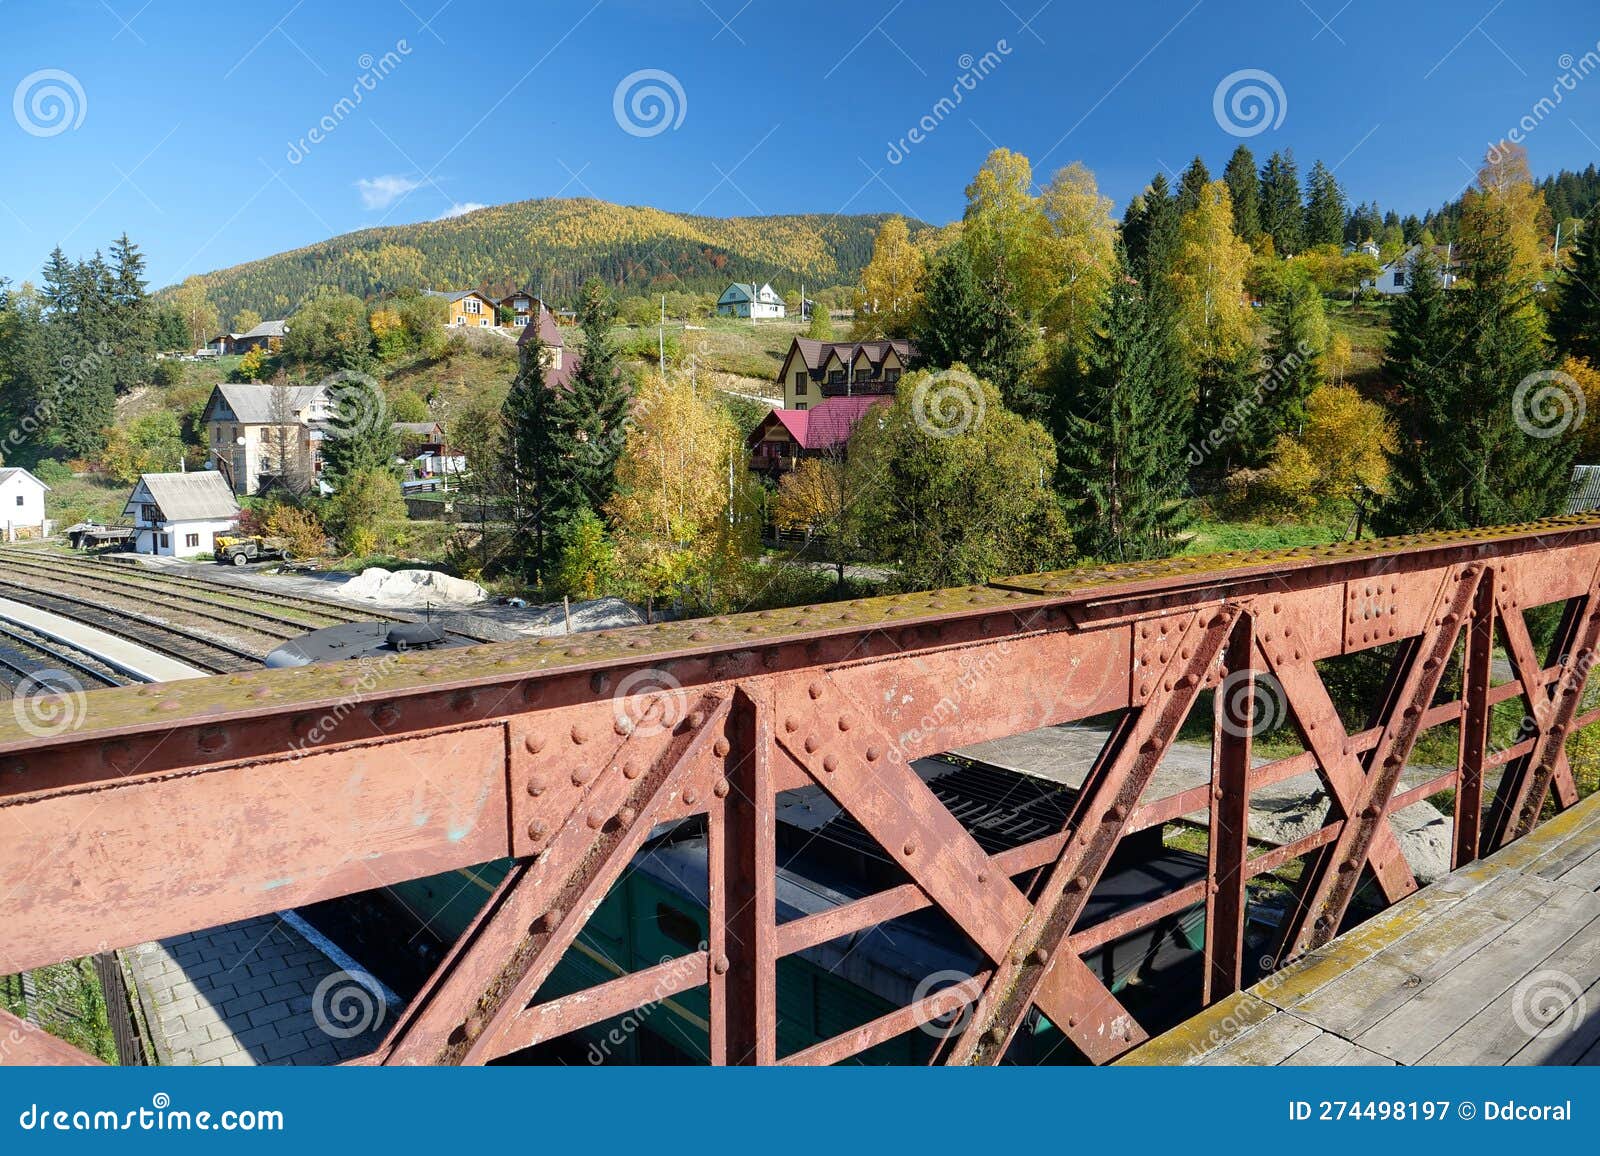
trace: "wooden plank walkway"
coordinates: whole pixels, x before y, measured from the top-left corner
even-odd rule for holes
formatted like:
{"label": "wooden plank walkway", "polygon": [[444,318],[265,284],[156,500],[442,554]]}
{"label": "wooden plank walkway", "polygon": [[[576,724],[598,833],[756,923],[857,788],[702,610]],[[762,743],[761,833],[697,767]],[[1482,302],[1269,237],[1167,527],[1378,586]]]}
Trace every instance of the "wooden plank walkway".
{"label": "wooden plank walkway", "polygon": [[1134,1065],[1526,1065],[1600,1064],[1600,795],[1594,795],[1489,859],[1463,867],[1240,994],[1230,997],[1118,1061]]}

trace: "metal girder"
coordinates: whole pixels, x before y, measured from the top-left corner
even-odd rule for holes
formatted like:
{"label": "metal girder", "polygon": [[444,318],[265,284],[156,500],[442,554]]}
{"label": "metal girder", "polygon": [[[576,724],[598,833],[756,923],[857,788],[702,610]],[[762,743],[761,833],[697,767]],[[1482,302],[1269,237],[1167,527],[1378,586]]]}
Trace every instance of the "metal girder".
{"label": "metal girder", "polygon": [[[1565,801],[1563,738],[1572,726],[1600,634],[1600,519],[1568,518],[1527,526],[1016,577],[981,586],[396,658],[374,670],[320,666],[95,692],[73,726],[42,735],[0,719],[0,971],[18,970],[508,856],[515,866],[374,1057],[388,1063],[481,1062],[705,985],[713,1062],[836,1062],[971,1004],[971,1022],[945,1058],[994,1061],[1035,1006],[1096,1062],[1125,1051],[1143,1032],[1082,961],[1083,954],[1202,903],[1208,913],[1202,1000],[1216,1000],[1241,983],[1246,881],[1302,858],[1309,887],[1292,944],[1306,948],[1342,917],[1355,876],[1338,863],[1366,864],[1391,900],[1416,886],[1385,818],[1388,808],[1454,785],[1467,811],[1487,771],[1506,765],[1504,817],[1486,847],[1530,827],[1552,786]],[[988,957],[974,975],[789,1057],[778,1054],[776,970],[782,958],[928,907],[947,915]],[[1118,711],[1122,718],[1060,831],[989,856],[911,769],[910,761],[969,743]],[[693,817],[706,824],[709,932],[704,946],[581,992],[535,1003],[541,984],[659,820]],[[780,792],[816,783],[904,869],[908,882],[781,925],[775,924],[775,805]],[[1124,836],[1209,808],[1207,876],[1087,928],[1074,926],[1106,863]],[[1317,769],[1336,803],[1321,830],[1250,856],[1245,825],[1250,791]],[[1217,705],[1210,783],[1145,799],[1152,773],[1200,693],[1245,671],[1239,693]],[[1366,730],[1347,735],[1314,663],[1393,643],[1403,654]],[[1305,753],[1254,768],[1247,719],[1257,676],[1277,677],[1308,747]],[[1459,767],[1396,796],[1398,774],[1421,728],[1463,721]],[[1522,607],[1569,601],[1555,662],[1540,669],[1521,621]],[[1484,749],[1489,708],[1522,694],[1538,733],[1501,752]],[[1441,667],[1471,610],[1462,701],[1432,706]],[[1512,655],[1516,683],[1491,687],[1488,658],[1497,616]],[[29,1038],[0,1058],[88,1059],[48,1038]],[[1469,823],[1459,823],[1457,861],[1477,852]]]}

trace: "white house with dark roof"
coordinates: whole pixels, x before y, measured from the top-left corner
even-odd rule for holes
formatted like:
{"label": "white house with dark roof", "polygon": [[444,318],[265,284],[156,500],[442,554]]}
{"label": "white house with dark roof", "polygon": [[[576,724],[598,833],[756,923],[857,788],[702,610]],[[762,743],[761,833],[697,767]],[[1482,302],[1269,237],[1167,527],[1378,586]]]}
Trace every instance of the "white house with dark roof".
{"label": "white house with dark roof", "polygon": [[759,319],[780,319],[786,317],[786,308],[782,298],[768,282],[759,286],[752,283],[732,283],[717,300],[716,311],[717,315]]}
{"label": "white house with dark roof", "polygon": [[211,556],[216,535],[230,532],[238,522],[241,508],[220,471],[198,471],[189,473],[151,473],[141,475],[126,504],[123,515],[134,527],[134,550],[140,553],[182,557]]}
{"label": "white house with dark roof", "polygon": [[51,488],[23,467],[0,468],[0,540],[14,541],[21,537],[45,537],[51,528],[46,515],[45,495]]}

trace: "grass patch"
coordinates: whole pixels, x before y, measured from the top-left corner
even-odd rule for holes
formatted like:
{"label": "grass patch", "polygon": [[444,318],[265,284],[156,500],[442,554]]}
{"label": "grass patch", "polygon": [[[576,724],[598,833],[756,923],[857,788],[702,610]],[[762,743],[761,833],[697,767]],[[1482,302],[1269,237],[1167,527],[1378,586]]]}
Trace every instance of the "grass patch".
{"label": "grass patch", "polygon": [[1320,524],[1282,523],[1196,522],[1189,530],[1190,536],[1184,554],[1206,554],[1231,551],[1283,549],[1327,544],[1340,540],[1345,527]]}

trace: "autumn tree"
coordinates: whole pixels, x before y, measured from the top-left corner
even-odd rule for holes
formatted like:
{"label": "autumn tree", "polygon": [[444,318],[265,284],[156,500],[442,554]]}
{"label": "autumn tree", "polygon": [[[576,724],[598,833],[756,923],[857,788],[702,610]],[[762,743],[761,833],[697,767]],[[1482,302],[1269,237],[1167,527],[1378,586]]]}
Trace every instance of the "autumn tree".
{"label": "autumn tree", "polygon": [[232,323],[232,332],[240,334],[247,333],[262,323],[263,319],[259,313],[250,309],[241,309],[235,313]]}
{"label": "autumn tree", "polygon": [[617,469],[617,489],[605,511],[615,531],[618,569],[639,595],[676,600],[687,610],[713,610],[736,603],[744,561],[753,553],[758,526],[750,508],[751,494],[742,440],[729,413],[705,383],[674,372],[665,378],[649,373],[639,383],[635,413]]}
{"label": "autumn tree", "polygon": [[905,219],[892,215],[880,227],[874,241],[872,257],[862,273],[862,282],[856,305],[856,337],[861,338],[903,337],[908,334],[920,304],[922,279],[925,269],[924,255],[911,241]]}
{"label": "autumn tree", "polygon": [[1364,491],[1381,496],[1387,492],[1391,456],[1399,445],[1393,422],[1380,404],[1362,398],[1355,389],[1344,386],[1319,386],[1306,398],[1304,427],[1295,434],[1280,434],[1275,445],[1272,463],[1260,485],[1263,503],[1274,511],[1300,515],[1341,513],[1350,509]]}
{"label": "autumn tree", "polygon": [[217,333],[220,327],[218,311],[209,298],[204,282],[197,276],[190,276],[169,293],[169,302],[183,319],[188,335],[188,348],[199,349]]}
{"label": "autumn tree", "polygon": [[1044,400],[1034,385],[1032,353],[1035,341],[1015,300],[1006,269],[997,266],[980,279],[966,246],[958,243],[945,252],[934,264],[928,276],[921,310],[913,330],[920,367],[946,369],[959,364],[998,384],[1009,407],[1024,415],[1041,413]]}
{"label": "autumn tree", "polygon": [[1050,281],[1040,318],[1056,341],[1078,356],[1088,346],[1096,311],[1116,268],[1115,232],[1110,199],[1100,194],[1093,173],[1077,161],[1057,171],[1039,198],[1045,224],[1043,243]]}
{"label": "autumn tree", "polygon": [[1305,427],[1307,398],[1323,380],[1322,361],[1328,341],[1328,327],[1321,296],[1303,269],[1293,264],[1283,274],[1269,304],[1268,319],[1272,331],[1266,351],[1272,388],[1269,402],[1263,415],[1268,425],[1266,435],[1297,434]]}
{"label": "autumn tree", "polygon": [[861,464],[853,462],[842,445],[838,450],[802,459],[795,469],[780,478],[773,514],[773,524],[787,530],[800,530],[816,537],[826,558],[835,568],[837,589],[844,589],[846,563],[862,549],[863,508],[869,500],[877,480]]}
{"label": "autumn tree", "polygon": [[1191,369],[1212,358],[1229,356],[1251,341],[1252,316],[1243,285],[1251,260],[1250,249],[1234,234],[1232,208],[1226,184],[1218,180],[1206,185],[1196,209],[1180,218],[1176,255],[1169,276],[1174,297],[1180,345]]}
{"label": "autumn tree", "polygon": [[988,580],[996,576],[1059,567],[1071,554],[1070,540],[1057,496],[1050,483],[1057,462],[1053,442],[1046,429],[1009,411],[996,388],[959,368],[945,372],[914,372],[901,380],[894,402],[858,424],[849,443],[849,456],[878,482],[864,508],[866,538],[877,556],[898,560],[903,581],[915,589],[934,589]]}

